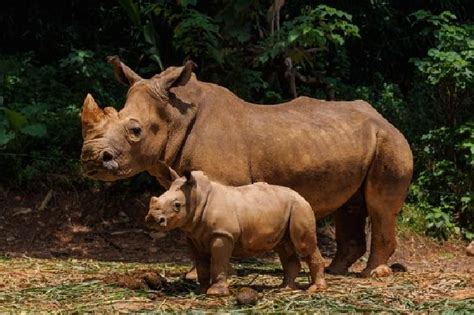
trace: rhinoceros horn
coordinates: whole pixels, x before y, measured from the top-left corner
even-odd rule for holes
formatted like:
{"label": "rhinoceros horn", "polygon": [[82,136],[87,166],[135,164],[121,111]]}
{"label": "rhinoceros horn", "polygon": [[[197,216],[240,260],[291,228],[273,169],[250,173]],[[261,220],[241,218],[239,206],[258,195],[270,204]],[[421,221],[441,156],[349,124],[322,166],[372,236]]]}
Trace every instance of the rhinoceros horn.
{"label": "rhinoceros horn", "polygon": [[87,94],[83,104],[83,108],[81,116],[81,120],[84,126],[85,127],[89,127],[93,125],[101,120],[105,117],[105,115],[103,111],[97,104],[91,94]]}

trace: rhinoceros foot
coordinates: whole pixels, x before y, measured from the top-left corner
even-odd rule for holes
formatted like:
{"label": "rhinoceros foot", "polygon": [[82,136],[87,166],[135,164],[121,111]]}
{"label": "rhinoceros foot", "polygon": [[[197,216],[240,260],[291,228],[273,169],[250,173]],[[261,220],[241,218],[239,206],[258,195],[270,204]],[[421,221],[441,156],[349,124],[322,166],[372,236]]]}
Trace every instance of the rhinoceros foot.
{"label": "rhinoceros foot", "polygon": [[217,284],[213,284],[207,291],[206,294],[210,296],[228,296],[230,293],[228,287],[229,286],[224,283],[215,283]]}
{"label": "rhinoceros foot", "polygon": [[186,280],[190,280],[194,281],[197,280],[197,271],[195,267],[192,268],[192,269],[185,274],[185,278]]}
{"label": "rhinoceros foot", "polygon": [[363,270],[360,274],[361,277],[370,277],[368,276],[375,278],[387,277],[393,274],[392,270],[388,265],[384,264],[382,264],[372,270],[368,269]]}
{"label": "rhinoceros foot", "polygon": [[327,287],[326,281],[324,279],[320,279],[322,280],[317,281],[317,283],[310,285],[306,291],[309,293],[314,293],[322,291],[324,291]]}

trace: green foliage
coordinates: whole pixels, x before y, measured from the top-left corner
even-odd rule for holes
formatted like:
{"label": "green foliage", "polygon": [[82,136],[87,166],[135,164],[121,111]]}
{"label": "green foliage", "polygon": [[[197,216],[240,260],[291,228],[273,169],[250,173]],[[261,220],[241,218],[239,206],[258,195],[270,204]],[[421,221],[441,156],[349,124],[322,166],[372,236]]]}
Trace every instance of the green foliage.
{"label": "green foliage", "polygon": [[[20,79],[17,74],[24,70],[19,65],[15,64],[15,61],[11,59],[5,59],[0,65],[0,73],[5,73],[2,80],[3,84],[1,90],[0,98],[2,107],[0,107],[0,150],[6,147],[7,144],[17,138],[27,136],[43,138],[47,135],[47,128],[43,123],[39,122],[37,117],[38,111],[35,106],[23,106],[26,104],[21,104],[20,109],[16,110],[4,107],[8,101],[10,95],[12,95],[16,86],[20,84]],[[5,71],[5,68],[13,65],[14,67],[11,72]],[[26,63],[31,59],[28,55],[25,59]]]}
{"label": "green foliage", "polygon": [[179,65],[189,58],[197,62],[199,79],[223,85],[244,99],[260,103],[277,103],[292,99],[288,59],[297,75],[296,93],[323,99],[333,92],[338,100],[362,99],[369,102],[407,137],[413,149],[416,166],[408,207],[401,220],[415,229],[443,239],[459,234],[466,238],[473,237],[473,150],[474,32],[472,21],[473,1],[464,0],[433,2],[374,1],[356,2],[337,0],[315,2],[307,1],[286,1],[279,12],[280,24],[274,19],[272,1],[120,0],[88,2],[66,1],[56,5],[54,19],[46,5],[31,5],[27,11],[12,3],[4,8],[5,14],[0,15],[0,27],[9,32],[0,32],[0,123],[0,166],[5,184],[31,186],[80,181],[78,159],[81,146],[79,112],[85,93],[92,93],[100,105],[121,106],[125,90],[112,80],[112,72],[104,56],[118,54],[137,72],[148,77],[171,65]]}
{"label": "green foliage", "polygon": [[314,61],[309,52],[304,49],[315,49],[321,51],[328,51],[332,46],[337,47],[344,45],[346,38],[351,37],[359,37],[359,30],[357,26],[352,23],[352,16],[344,12],[325,5],[320,5],[313,9],[309,7],[302,10],[301,14],[291,20],[284,22],[282,28],[267,39],[264,43],[264,50],[257,60],[264,64],[270,60],[282,55],[290,57],[294,63],[298,64],[305,62],[312,65]]}
{"label": "green foliage", "polygon": [[[451,81],[454,86],[459,89],[465,89],[474,79],[473,74],[474,66],[473,62],[474,58],[474,27],[468,24],[464,25],[455,25],[448,22],[442,24],[436,19],[437,23],[433,25],[440,26],[435,32],[436,46],[428,50],[428,56],[422,59],[412,59],[419,70],[426,78],[430,84],[435,85],[442,83],[444,81]],[[448,15],[454,19],[454,15]]]}
{"label": "green foliage", "polygon": [[[120,4],[127,14],[135,27],[141,33],[146,44],[143,47],[149,58],[158,64],[160,69],[163,70],[164,68],[161,58],[160,54],[159,43],[156,30],[155,29],[154,24],[150,14],[150,10],[141,11],[138,3],[131,0],[119,0]],[[142,20],[141,13],[145,15]]]}
{"label": "green foliage", "polygon": [[422,81],[432,93],[431,104],[439,114],[443,126],[429,130],[420,137],[415,153],[419,172],[412,189],[412,194],[418,207],[426,214],[426,226],[428,234],[445,239],[453,235],[461,235],[469,239],[474,237],[474,203],[473,182],[474,178],[473,157],[474,127],[472,113],[472,89],[474,85],[474,28],[472,24],[460,24],[456,22],[456,16],[450,12],[443,12],[435,16],[430,11],[421,10],[412,14],[416,25],[422,25],[421,35],[430,39],[434,47],[428,49],[426,57],[411,59]]}
{"label": "green foliage", "polygon": [[438,15],[433,15],[427,11],[419,11],[412,14],[416,19],[415,24],[429,24],[422,29],[422,34],[434,33],[434,47],[429,49],[425,58],[415,58],[411,59],[420,74],[428,84],[435,86],[435,90],[439,97],[437,101],[441,106],[447,117],[447,123],[455,125],[462,107],[466,107],[465,100],[471,96],[474,85],[474,25],[470,24],[456,24],[456,16],[449,12],[444,12]]}
{"label": "green foliage", "polygon": [[427,226],[427,233],[445,239],[452,235],[462,235],[467,238],[473,238],[474,224],[474,152],[473,148],[474,138],[474,122],[470,121],[456,128],[443,127],[429,132],[421,137],[421,142],[417,152],[418,164],[425,166],[414,182],[412,192],[417,204],[426,215]]}
{"label": "green foliage", "polygon": [[345,94],[349,94],[351,98],[365,100],[369,102],[386,118],[395,125],[403,130],[412,132],[410,131],[411,126],[409,123],[409,111],[407,102],[404,98],[403,94],[400,88],[397,84],[385,82],[384,78],[379,74],[375,74],[376,82],[374,82],[372,86],[360,86],[352,91],[346,91]]}
{"label": "green foliage", "polygon": [[352,21],[352,16],[345,12],[326,5],[320,5],[315,8],[305,7],[297,17],[284,22],[281,28],[262,42],[261,46],[262,52],[256,57],[256,62],[264,65],[283,58],[290,58],[294,67],[303,73],[308,74],[332,85],[338,85],[341,79],[347,78],[349,72],[350,64],[344,45],[349,38],[360,38],[359,29]]}
{"label": "green foliage", "polygon": [[173,41],[175,45],[175,48],[180,49],[187,56],[204,56],[209,55],[216,62],[220,64],[222,63],[222,58],[218,48],[220,39],[219,30],[219,26],[208,16],[192,9],[187,9],[183,14],[179,22],[174,29],[173,34]]}
{"label": "green foliage", "polygon": [[105,104],[116,103],[117,98],[113,95],[117,88],[116,84],[110,84],[112,72],[104,60],[96,60],[92,51],[72,49],[68,55],[58,61],[56,65],[46,65],[38,67],[33,64],[34,55],[28,54],[15,57],[0,56],[0,72],[3,76],[0,92],[2,103],[0,110],[0,163],[2,170],[2,179],[14,185],[40,180],[45,184],[44,177],[52,171],[72,175],[78,175],[77,159],[80,151],[81,137],[79,114],[83,99],[88,91],[94,93],[100,102]]}

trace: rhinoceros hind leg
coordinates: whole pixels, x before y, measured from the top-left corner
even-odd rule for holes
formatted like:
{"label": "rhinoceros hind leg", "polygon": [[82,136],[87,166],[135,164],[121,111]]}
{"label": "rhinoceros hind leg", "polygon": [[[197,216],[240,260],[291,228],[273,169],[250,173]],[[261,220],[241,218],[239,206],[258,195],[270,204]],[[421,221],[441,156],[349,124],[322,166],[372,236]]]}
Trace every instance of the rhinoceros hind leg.
{"label": "rhinoceros hind leg", "polygon": [[[371,222],[371,244],[370,255],[366,266],[361,275],[364,276],[370,276],[371,272],[382,265],[386,265],[390,257],[394,252],[396,248],[396,226],[397,216],[401,209],[407,194],[410,181],[413,169],[413,160],[407,143],[400,141],[396,143],[390,143],[382,134],[379,138],[379,148],[368,173],[365,185],[365,198],[367,209]],[[376,273],[382,275],[382,273],[378,272]]]}
{"label": "rhinoceros hind leg", "polygon": [[283,268],[284,276],[282,284],[281,283],[280,288],[293,290],[297,289],[296,279],[301,269],[301,264],[299,259],[293,246],[290,242],[283,242],[275,249],[278,254]]}
{"label": "rhinoceros hind leg", "polygon": [[303,258],[307,264],[310,270],[311,282],[307,292],[311,293],[323,290],[327,288],[327,284],[325,280],[324,273],[324,268],[325,262],[320,253],[319,249],[316,247],[314,251],[310,254]]}
{"label": "rhinoceros hind leg", "polygon": [[365,229],[367,213],[364,200],[361,191],[358,191],[349,201],[335,212],[336,232],[336,237],[337,249],[336,254],[330,265],[326,270],[329,274],[344,275],[348,273],[348,268],[366,252],[366,238]]}

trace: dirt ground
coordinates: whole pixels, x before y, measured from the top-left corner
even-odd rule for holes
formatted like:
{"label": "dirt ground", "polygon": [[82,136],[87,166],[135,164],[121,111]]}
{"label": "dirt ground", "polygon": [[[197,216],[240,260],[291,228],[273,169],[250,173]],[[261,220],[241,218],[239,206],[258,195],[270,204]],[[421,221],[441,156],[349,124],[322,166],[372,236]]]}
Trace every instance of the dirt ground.
{"label": "dirt ground", "polygon": [[[310,296],[303,291],[283,292],[277,288],[283,274],[274,254],[233,262],[238,275],[232,277],[232,296],[224,298],[209,298],[197,293],[197,284],[183,279],[183,274],[190,266],[185,239],[178,230],[160,238],[142,226],[150,194],[120,196],[112,189],[80,193],[73,191],[44,193],[11,192],[0,189],[0,311],[29,310],[72,311],[114,310],[121,311],[160,310],[165,311],[180,310],[277,311],[378,311],[410,313],[416,311],[456,311],[470,313],[474,312],[474,258],[464,255],[465,243],[453,241],[442,243],[408,232],[399,233],[399,245],[390,262],[402,263],[409,270],[383,279],[360,279],[355,274],[364,267],[365,256],[352,268],[354,273],[348,276],[327,276],[329,290]],[[324,227],[319,236],[319,244],[328,264],[335,251],[332,227]],[[235,296],[239,289],[248,286],[259,292],[257,305],[237,306]],[[308,283],[306,268],[299,276],[301,287]]]}

